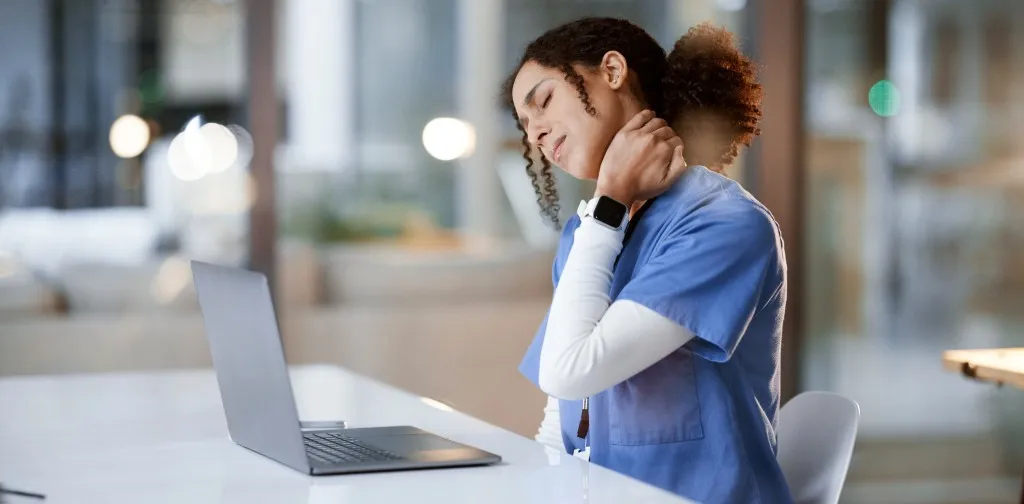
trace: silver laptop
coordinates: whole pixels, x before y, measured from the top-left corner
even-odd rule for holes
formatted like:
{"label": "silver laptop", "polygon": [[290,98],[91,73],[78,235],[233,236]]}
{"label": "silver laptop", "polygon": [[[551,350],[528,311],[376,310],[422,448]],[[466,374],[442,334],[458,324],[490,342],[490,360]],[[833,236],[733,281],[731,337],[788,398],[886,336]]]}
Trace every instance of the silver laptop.
{"label": "silver laptop", "polygon": [[314,475],[481,465],[501,462],[500,456],[458,443],[410,426],[355,428],[304,427],[299,420],[268,283],[264,275],[257,272],[191,261],[193,277],[218,382],[230,436],[235,443],[301,472]]}

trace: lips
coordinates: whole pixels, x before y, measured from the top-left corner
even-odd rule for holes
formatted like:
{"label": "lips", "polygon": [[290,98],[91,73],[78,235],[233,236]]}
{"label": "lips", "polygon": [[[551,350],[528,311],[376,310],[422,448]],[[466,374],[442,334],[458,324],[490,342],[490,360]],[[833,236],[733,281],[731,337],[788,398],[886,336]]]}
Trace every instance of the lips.
{"label": "lips", "polygon": [[558,138],[553,145],[552,152],[552,157],[554,162],[558,163],[560,160],[562,152],[562,147],[564,143],[566,136],[561,136],[563,137]]}

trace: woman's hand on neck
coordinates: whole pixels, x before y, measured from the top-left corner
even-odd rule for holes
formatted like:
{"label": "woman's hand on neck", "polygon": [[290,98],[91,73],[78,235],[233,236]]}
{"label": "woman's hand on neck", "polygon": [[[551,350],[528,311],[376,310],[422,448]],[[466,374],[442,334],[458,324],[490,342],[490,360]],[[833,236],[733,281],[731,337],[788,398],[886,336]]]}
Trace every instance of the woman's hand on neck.
{"label": "woman's hand on neck", "polygon": [[663,119],[655,117],[653,110],[643,110],[628,121],[616,134],[606,150],[598,173],[597,192],[629,206],[632,214],[645,201],[665,191],[675,182],[685,169],[682,140],[677,136]]}
{"label": "woman's hand on neck", "polygon": [[[630,119],[634,117],[642,111],[646,109],[645,103],[630,92],[623,92],[620,96],[620,101],[622,108],[621,123],[616,126],[621,129]],[[600,169],[595,171],[599,177]],[[607,152],[608,146],[605,146],[605,152]],[[593,180],[597,180],[596,176]]]}

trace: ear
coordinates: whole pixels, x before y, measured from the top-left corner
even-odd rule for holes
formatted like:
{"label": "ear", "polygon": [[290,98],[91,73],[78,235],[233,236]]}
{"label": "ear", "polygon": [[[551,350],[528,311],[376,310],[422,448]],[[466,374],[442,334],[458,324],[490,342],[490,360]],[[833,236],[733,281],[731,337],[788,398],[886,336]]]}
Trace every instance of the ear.
{"label": "ear", "polygon": [[612,50],[606,53],[603,57],[599,68],[599,72],[605,83],[614,90],[618,90],[626,86],[629,69],[625,58],[620,52]]}

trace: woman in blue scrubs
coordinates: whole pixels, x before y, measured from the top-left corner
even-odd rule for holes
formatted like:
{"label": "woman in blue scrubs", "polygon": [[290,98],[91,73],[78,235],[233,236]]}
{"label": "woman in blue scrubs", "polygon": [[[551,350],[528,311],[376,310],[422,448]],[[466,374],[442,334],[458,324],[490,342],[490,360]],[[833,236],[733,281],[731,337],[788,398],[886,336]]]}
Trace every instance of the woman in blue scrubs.
{"label": "woman in blue scrubs", "polygon": [[[759,131],[761,91],[753,62],[739,52],[729,32],[703,24],[688,31],[668,54],[642,29],[622,19],[588,18],[557,27],[529,44],[517,69],[504,85],[504,96],[522,132],[528,168],[544,213],[557,224],[558,211],[551,170],[552,164],[578,178],[596,180],[597,191],[564,226],[553,268],[554,295],[550,309],[520,365],[520,371],[550,397],[538,439],[614,470],[703,503],[785,503],[793,501],[776,458],[775,426],[779,407],[781,331],[786,297],[786,265],[778,226],[766,208],[735,182],[720,174]],[[541,152],[539,169],[533,166],[533,150]]]}

